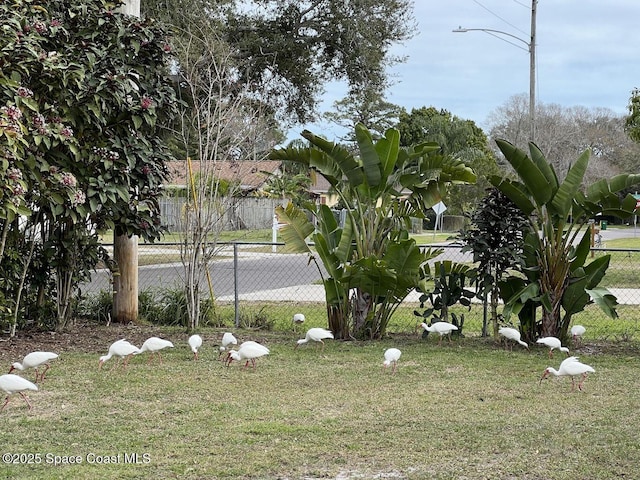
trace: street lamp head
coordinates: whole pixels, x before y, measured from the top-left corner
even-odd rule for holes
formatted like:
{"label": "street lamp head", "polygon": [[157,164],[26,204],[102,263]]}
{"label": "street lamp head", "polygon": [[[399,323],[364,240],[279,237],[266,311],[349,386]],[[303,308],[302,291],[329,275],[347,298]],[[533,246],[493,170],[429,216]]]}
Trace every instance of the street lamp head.
{"label": "street lamp head", "polygon": [[468,32],[468,29],[464,28],[463,29],[460,25],[457,29],[452,30],[452,32],[457,33],[464,33]]}

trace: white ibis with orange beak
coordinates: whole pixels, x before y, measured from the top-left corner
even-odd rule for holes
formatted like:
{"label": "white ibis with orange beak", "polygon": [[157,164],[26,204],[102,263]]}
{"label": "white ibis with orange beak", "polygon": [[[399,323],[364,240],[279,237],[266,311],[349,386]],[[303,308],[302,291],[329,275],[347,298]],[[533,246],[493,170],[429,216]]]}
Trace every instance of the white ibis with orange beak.
{"label": "white ibis with orange beak", "polygon": [[569,348],[561,346],[561,341],[555,337],[544,337],[538,339],[536,343],[544,345],[549,348],[549,358],[553,358],[553,349],[557,349],[560,351],[564,352],[569,356]]}
{"label": "white ibis with orange beak", "polygon": [[18,393],[20,394],[27,404],[31,411],[32,406],[27,397],[23,392],[27,390],[37,391],[38,387],[33,383],[15,374],[6,374],[0,376],[0,390],[4,391],[7,395],[6,399],[0,410],[1,412],[8,403],[11,394]]}
{"label": "white ibis with orange beak", "polygon": [[383,367],[386,369],[389,365],[393,364],[392,370],[392,374],[395,373],[397,367],[397,363],[401,355],[401,351],[396,348],[388,348],[384,353],[384,358]]}
{"label": "white ibis with orange beak", "polygon": [[572,380],[572,392],[575,388],[575,382],[574,377],[580,375],[582,378],[578,385],[579,390],[581,390],[584,382],[589,372],[595,372],[594,368],[579,361],[577,357],[573,356],[566,359],[561,363],[558,371],[551,367],[548,367],[544,372],[540,380],[540,385],[544,379],[551,374],[558,376],[570,376]]}
{"label": "white ibis with orange beak", "polygon": [[239,344],[235,336],[230,332],[225,332],[223,335],[221,345],[219,349],[220,353],[219,352],[219,356],[231,345],[235,345]]}
{"label": "white ibis with orange beak", "polygon": [[439,321],[441,322],[435,322],[430,325],[422,322],[420,326],[426,331],[432,333],[438,333],[440,337],[438,344],[441,345],[442,337],[446,335],[448,336],[449,342],[451,342],[451,332],[459,329],[458,327],[452,324],[445,322]]}
{"label": "white ibis with orange beak", "polygon": [[293,319],[292,319],[294,327],[294,331],[297,331],[297,327],[305,323],[306,318],[304,314],[301,313],[297,313],[293,315]]}
{"label": "white ibis with orange beak", "polygon": [[196,334],[189,336],[188,343],[191,349],[194,354],[194,360],[198,361],[198,351],[201,346],[202,346],[203,340],[201,336],[197,334]]}
{"label": "white ibis with orange beak", "polygon": [[315,327],[317,328],[311,328],[307,331],[304,339],[299,339],[296,344],[295,348],[297,349],[299,346],[307,343],[311,341],[317,342],[322,344],[322,351],[325,346],[324,339],[333,339],[334,337],[332,332],[323,328]]}
{"label": "white ibis with orange beak", "polygon": [[[58,354],[51,352],[37,351],[28,354],[24,357],[22,363],[17,362],[13,363],[8,373],[10,373],[14,370],[18,370],[22,371],[29,368],[35,368],[35,380],[37,384],[39,380],[43,381],[46,373],[50,366],[49,362],[58,358]],[[39,376],[38,367],[44,364],[45,368]]]}
{"label": "white ibis with orange beak", "polygon": [[572,338],[575,344],[581,344],[582,338],[586,331],[585,327],[581,325],[573,325],[570,331]]}
{"label": "white ibis with orange beak", "polygon": [[162,363],[162,359],[160,351],[166,348],[173,348],[174,346],[172,342],[168,340],[162,339],[158,337],[150,337],[143,343],[138,353],[149,351],[150,353],[147,363],[149,363],[155,354],[159,358],[159,362]]}
{"label": "white ibis with orange beak", "polygon": [[246,341],[241,344],[238,350],[229,350],[226,361],[226,365],[229,366],[233,360],[239,361],[246,360],[244,368],[248,366],[249,362],[251,362],[254,369],[256,368],[256,359],[269,354],[270,352],[268,348],[254,341]]}
{"label": "white ibis with orange beak", "polygon": [[[113,343],[109,348],[107,355],[101,356],[99,360],[99,368],[101,369],[104,363],[114,356],[119,357],[122,361],[122,366],[126,369],[130,357],[134,354],[140,353],[140,349],[126,340],[124,338]],[[117,362],[111,369],[115,368],[118,364]]]}
{"label": "white ibis with orange beak", "polygon": [[[518,329],[507,327],[503,327],[498,330],[498,333],[506,339],[511,340],[527,348],[529,348],[528,344],[521,340],[521,335]],[[506,348],[506,343],[505,346]],[[512,345],[511,348],[512,350]]]}

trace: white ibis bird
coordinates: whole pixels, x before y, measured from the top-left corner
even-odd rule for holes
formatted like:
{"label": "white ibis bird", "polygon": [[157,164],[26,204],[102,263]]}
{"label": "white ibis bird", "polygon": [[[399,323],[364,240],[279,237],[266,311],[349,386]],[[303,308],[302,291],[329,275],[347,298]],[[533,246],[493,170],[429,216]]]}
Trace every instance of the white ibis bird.
{"label": "white ibis bird", "polygon": [[137,353],[142,353],[147,351],[151,352],[147,362],[148,364],[155,354],[159,358],[159,362],[162,363],[162,359],[160,351],[166,348],[173,348],[174,346],[172,342],[168,340],[162,339],[158,337],[150,337],[143,343],[141,347]]}
{"label": "white ibis bird", "polygon": [[32,406],[27,397],[23,392],[26,390],[38,391],[38,387],[33,383],[15,374],[5,374],[0,376],[0,390],[3,390],[7,395],[6,399],[3,405],[0,409],[1,412],[9,401],[11,394],[18,393],[20,394],[27,404],[31,411]]}
{"label": "white ibis bird", "polygon": [[[22,363],[17,362],[13,363],[8,373],[10,373],[14,370],[18,370],[22,371],[29,368],[35,368],[35,380],[38,384],[38,380],[43,381],[45,377],[46,372],[50,367],[49,362],[58,358],[58,354],[51,352],[37,351],[28,354],[24,357]],[[38,367],[44,364],[45,368],[39,376]]]}
{"label": "white ibis bird", "polygon": [[219,357],[230,345],[235,345],[239,344],[235,336],[230,332],[225,332],[223,335],[221,345],[219,349],[220,351]]}
{"label": "white ibis bird", "polygon": [[452,324],[445,322],[439,321],[441,322],[434,322],[430,326],[425,323],[421,323],[421,327],[426,331],[432,333],[437,333],[441,336],[438,343],[440,346],[443,336],[448,335],[449,340],[451,343],[451,332],[459,329],[458,327]]}
{"label": "white ibis bird", "polygon": [[251,360],[253,368],[256,369],[256,359],[269,354],[270,352],[268,348],[254,341],[246,341],[241,344],[238,350],[229,350],[226,361],[226,365],[229,366],[233,360],[239,361],[246,360],[244,368],[246,368]]}
{"label": "white ibis bird", "polygon": [[[126,340],[124,338],[113,343],[109,348],[107,355],[101,356],[99,360],[99,368],[101,369],[104,363],[114,356],[118,357],[122,359],[122,365],[125,370],[129,359],[133,354],[140,354],[140,349]],[[112,368],[112,369],[116,367],[117,363]]]}
{"label": "white ibis bird", "polygon": [[323,340],[326,339],[333,339],[334,337],[332,332],[323,328],[315,327],[316,328],[311,328],[307,331],[304,339],[299,339],[295,347],[297,349],[301,345],[308,343],[310,341],[318,342],[322,344],[322,351],[324,348],[325,344]]}
{"label": "white ibis bird", "polygon": [[293,319],[292,319],[294,327],[294,330],[296,330],[298,326],[303,325],[306,319],[306,318],[304,314],[301,313],[297,313],[293,315]]}
{"label": "white ibis bird", "polygon": [[[498,330],[498,333],[504,337],[508,340],[511,340],[520,344],[527,348],[529,348],[528,344],[521,340],[521,334],[517,329],[508,327],[503,327]],[[506,343],[505,346],[506,348]]]}
{"label": "white ibis bird", "polygon": [[579,344],[581,343],[582,336],[585,334],[586,330],[585,326],[579,325],[573,325],[570,331],[574,343]]}
{"label": "white ibis bird", "polygon": [[196,334],[189,336],[188,343],[191,349],[194,354],[194,360],[198,360],[198,349],[202,346],[203,340],[201,336],[197,334]]}
{"label": "white ibis bird", "polygon": [[395,373],[398,361],[401,355],[401,351],[396,348],[388,348],[384,353],[384,359],[383,366],[385,369],[391,364],[393,364],[392,373]]}
{"label": "white ibis bird", "polygon": [[575,382],[574,377],[580,375],[582,378],[578,385],[579,390],[581,390],[584,382],[589,372],[595,372],[594,368],[579,361],[577,357],[573,356],[566,359],[561,363],[558,371],[551,367],[546,368],[540,380],[540,385],[544,379],[551,374],[558,376],[570,376],[572,380],[572,391],[575,389]]}
{"label": "white ibis bird", "polygon": [[552,358],[554,349],[558,349],[560,351],[564,352],[569,356],[569,349],[566,347],[562,347],[561,342],[558,338],[554,337],[544,337],[538,339],[536,343],[544,345],[549,348],[549,358]]}

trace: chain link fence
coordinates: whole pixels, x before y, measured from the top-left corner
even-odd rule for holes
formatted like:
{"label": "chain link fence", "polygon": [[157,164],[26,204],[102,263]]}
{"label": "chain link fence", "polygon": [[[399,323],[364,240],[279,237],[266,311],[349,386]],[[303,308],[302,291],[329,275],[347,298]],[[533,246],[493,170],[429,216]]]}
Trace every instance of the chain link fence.
{"label": "chain link fence", "polygon": [[[327,326],[322,278],[325,273],[322,266],[310,260],[309,255],[288,253],[286,245],[278,243],[229,243],[219,244],[207,278],[201,279],[201,293],[204,299],[214,298],[215,302],[207,303],[215,309],[216,326],[266,326],[278,328],[295,328],[291,319],[295,313],[304,313],[307,319],[304,326]],[[587,329],[586,339],[622,341],[640,338],[640,250],[595,248],[590,254],[594,257],[605,254],[611,254],[610,267],[601,285],[606,287],[617,296],[619,319],[610,319],[595,305],[588,306],[586,310],[573,317],[573,324],[583,324]],[[179,296],[184,289],[184,268],[181,260],[179,243],[139,244],[139,288],[141,297],[150,297],[152,303],[168,303]],[[421,319],[414,312],[421,312],[419,292],[412,292],[393,316],[388,331],[398,333],[414,332]],[[452,311],[465,317],[463,332],[465,336],[480,336],[485,312],[480,300],[473,302],[470,310],[455,306]],[[100,297],[110,299],[112,292],[111,273],[106,269],[101,269],[93,274],[91,282],[83,285],[81,289],[84,298]],[[471,255],[461,253],[458,246],[444,245],[442,254],[432,261],[448,259],[460,263],[471,264]],[[423,248],[434,248],[431,244]]]}

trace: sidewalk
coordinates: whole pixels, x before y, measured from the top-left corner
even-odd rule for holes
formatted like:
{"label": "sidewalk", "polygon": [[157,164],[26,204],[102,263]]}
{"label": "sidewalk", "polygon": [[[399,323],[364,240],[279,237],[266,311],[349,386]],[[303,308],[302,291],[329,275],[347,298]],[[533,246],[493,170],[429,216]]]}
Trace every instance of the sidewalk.
{"label": "sidewalk", "polygon": [[[324,286],[320,285],[300,285],[298,286],[258,291],[239,295],[238,299],[244,301],[294,301],[325,302]],[[609,291],[617,297],[618,304],[623,305],[636,305],[640,304],[640,289],[614,289]],[[403,302],[412,303],[419,303],[420,293],[413,290],[406,298]],[[234,295],[227,295],[216,298],[220,301],[230,302],[234,301]],[[479,303],[479,299],[475,298],[471,301]]]}

